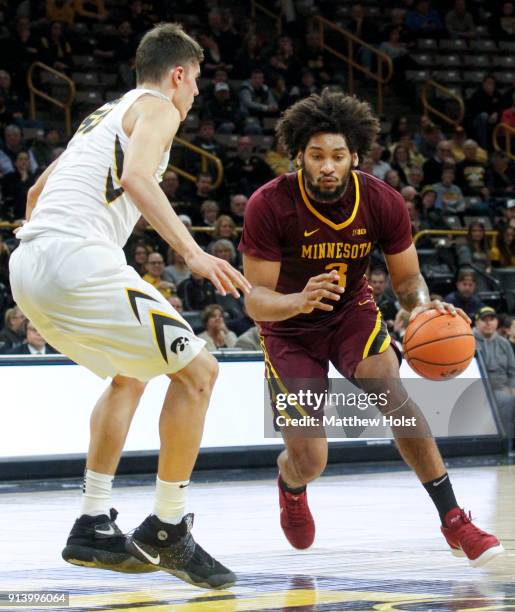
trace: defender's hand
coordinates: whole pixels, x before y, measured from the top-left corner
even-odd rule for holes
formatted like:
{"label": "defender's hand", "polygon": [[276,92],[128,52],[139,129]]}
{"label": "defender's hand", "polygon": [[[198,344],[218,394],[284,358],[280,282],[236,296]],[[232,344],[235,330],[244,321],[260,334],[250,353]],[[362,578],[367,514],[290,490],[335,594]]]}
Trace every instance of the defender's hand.
{"label": "defender's hand", "polygon": [[415,308],[411,311],[411,315],[408,322],[411,322],[419,313],[432,309],[436,309],[439,313],[444,314],[448,313],[454,316],[461,316],[470,326],[471,320],[465,312],[461,309],[456,307],[452,304],[447,303],[439,300],[434,300],[430,302],[422,305]]}
{"label": "defender's hand", "polygon": [[298,314],[302,313],[307,314],[311,313],[314,309],[318,309],[326,311],[331,311],[334,309],[333,305],[322,302],[324,298],[334,301],[339,301],[342,293],[346,290],[338,285],[339,275],[335,269],[329,273],[324,273],[309,279],[304,289],[301,293],[295,294],[295,297]]}
{"label": "defender's hand", "polygon": [[227,261],[211,255],[199,250],[189,257],[185,257],[186,263],[191,271],[211,281],[219,293],[224,296],[228,293],[232,294],[236,298],[240,297],[237,287],[246,294],[250,293],[251,285],[242,274],[230,265]]}

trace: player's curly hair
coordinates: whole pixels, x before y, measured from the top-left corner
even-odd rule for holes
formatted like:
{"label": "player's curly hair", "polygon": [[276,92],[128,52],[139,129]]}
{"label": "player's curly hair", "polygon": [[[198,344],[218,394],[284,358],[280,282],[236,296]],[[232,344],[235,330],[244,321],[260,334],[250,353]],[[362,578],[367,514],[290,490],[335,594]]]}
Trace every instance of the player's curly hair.
{"label": "player's curly hair", "polygon": [[281,144],[288,153],[292,159],[300,152],[304,151],[311,137],[320,133],[332,133],[341,134],[345,139],[350,151],[357,153],[360,159],[367,155],[380,130],[380,124],[378,119],[374,114],[369,104],[353,96],[325,89],[321,94],[313,94],[308,97],[297,102],[284,112],[276,127],[276,134]]}

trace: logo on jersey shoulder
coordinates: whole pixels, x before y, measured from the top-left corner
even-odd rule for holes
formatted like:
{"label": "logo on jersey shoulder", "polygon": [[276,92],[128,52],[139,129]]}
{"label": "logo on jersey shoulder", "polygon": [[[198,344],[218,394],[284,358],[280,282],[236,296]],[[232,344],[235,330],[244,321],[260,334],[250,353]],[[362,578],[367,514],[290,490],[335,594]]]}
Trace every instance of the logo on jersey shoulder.
{"label": "logo on jersey shoulder", "polygon": [[189,343],[189,339],[185,337],[179,337],[171,343],[170,350],[176,354],[182,353],[186,347]]}
{"label": "logo on jersey shoulder", "polygon": [[308,237],[314,234],[319,231],[320,228],[318,228],[316,229],[308,232],[306,229],[304,232],[304,237]]}
{"label": "logo on jersey shoulder", "polygon": [[366,235],[367,231],[365,228],[359,228],[357,229],[353,229],[352,234],[353,235]]}

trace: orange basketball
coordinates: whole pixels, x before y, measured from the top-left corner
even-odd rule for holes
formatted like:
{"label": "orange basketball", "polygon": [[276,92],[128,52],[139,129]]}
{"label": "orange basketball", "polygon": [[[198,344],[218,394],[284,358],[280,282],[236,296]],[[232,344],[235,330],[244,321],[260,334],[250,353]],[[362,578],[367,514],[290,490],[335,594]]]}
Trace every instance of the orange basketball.
{"label": "orange basketball", "polygon": [[440,314],[435,308],[421,313],[408,325],[403,341],[404,355],[411,368],[422,377],[433,380],[444,380],[455,377],[464,371],[473,359],[475,351],[475,339],[469,324],[460,315]]}

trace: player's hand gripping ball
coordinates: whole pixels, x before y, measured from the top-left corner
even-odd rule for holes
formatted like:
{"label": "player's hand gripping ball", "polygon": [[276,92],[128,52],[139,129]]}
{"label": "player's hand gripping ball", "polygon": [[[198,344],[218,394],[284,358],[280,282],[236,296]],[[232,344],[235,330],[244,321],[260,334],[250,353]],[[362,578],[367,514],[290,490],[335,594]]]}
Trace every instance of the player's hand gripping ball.
{"label": "player's hand gripping ball", "polygon": [[444,380],[456,377],[466,369],[474,357],[475,349],[475,339],[469,323],[460,315],[454,315],[434,309],[429,309],[419,313],[409,323],[403,339],[404,355],[411,368],[422,377],[433,380]]}

